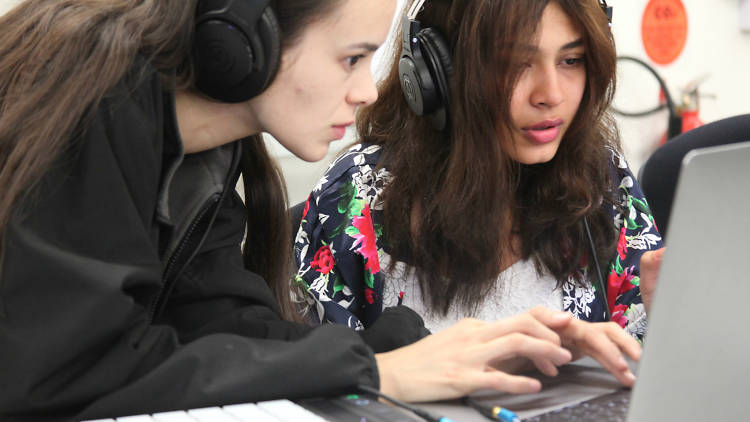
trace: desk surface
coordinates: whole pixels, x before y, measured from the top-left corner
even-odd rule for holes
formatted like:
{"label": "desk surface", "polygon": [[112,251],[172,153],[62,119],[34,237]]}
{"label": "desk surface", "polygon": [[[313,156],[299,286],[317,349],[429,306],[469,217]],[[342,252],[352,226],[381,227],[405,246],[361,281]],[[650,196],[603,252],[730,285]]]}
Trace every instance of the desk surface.
{"label": "desk surface", "polygon": [[[513,410],[521,419],[535,416],[568,405],[584,401],[600,395],[612,392],[622,387],[616,379],[592,359],[586,358],[560,368],[560,374],[556,377],[549,377],[541,375],[534,376],[542,381],[543,388],[539,393],[524,395],[515,395],[490,391],[477,393],[472,396],[482,403],[494,406],[498,405]],[[435,415],[441,415],[452,419],[457,422],[487,422],[486,418],[473,409],[467,407],[457,401],[420,404],[419,407]]]}

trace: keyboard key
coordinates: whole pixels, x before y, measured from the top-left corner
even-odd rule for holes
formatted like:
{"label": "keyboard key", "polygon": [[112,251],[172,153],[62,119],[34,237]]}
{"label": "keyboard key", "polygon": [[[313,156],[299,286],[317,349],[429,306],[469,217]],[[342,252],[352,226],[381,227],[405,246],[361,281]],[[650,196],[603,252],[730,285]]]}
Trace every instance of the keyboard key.
{"label": "keyboard key", "polygon": [[146,414],[142,415],[137,415],[124,417],[120,417],[115,420],[118,422],[153,422],[150,415],[144,415]]}
{"label": "keyboard key", "polygon": [[224,412],[221,407],[210,407],[206,408],[192,409],[188,411],[188,415],[200,422],[237,422],[237,419],[229,414]]}
{"label": "keyboard key", "polygon": [[276,400],[260,402],[256,404],[265,411],[282,421],[298,421],[321,422],[325,422],[326,420],[318,416],[301,406],[288,400],[283,399],[281,400]]}
{"label": "keyboard key", "polygon": [[605,421],[612,422],[625,421],[630,398],[630,390],[619,390],[612,393],[599,396],[583,402],[556,410],[524,420],[534,422],[571,421],[577,421],[581,422],[590,421]]}
{"label": "keyboard key", "polygon": [[165,412],[153,414],[152,418],[154,422],[196,422],[197,420],[184,411],[173,411],[169,412]]}
{"label": "keyboard key", "polygon": [[246,403],[242,404],[224,406],[223,408],[225,412],[231,415],[240,421],[257,422],[282,422],[253,403]]}

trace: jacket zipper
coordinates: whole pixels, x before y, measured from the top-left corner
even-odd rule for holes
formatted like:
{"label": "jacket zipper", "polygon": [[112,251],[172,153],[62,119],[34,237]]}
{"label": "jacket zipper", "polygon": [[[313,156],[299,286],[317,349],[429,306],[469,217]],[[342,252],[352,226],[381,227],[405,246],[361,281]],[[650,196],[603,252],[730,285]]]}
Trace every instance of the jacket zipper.
{"label": "jacket zipper", "polygon": [[[209,210],[214,209],[220,200],[221,196],[214,198],[203,207],[190,226],[178,247],[172,255],[169,260],[162,277],[162,286],[157,296],[152,302],[149,313],[149,320],[152,325],[160,315],[166,305],[169,296],[176,283],[178,277],[182,272],[192,261],[192,256],[184,261],[178,271],[173,271],[182,255],[182,254],[196,229],[202,222]],[[204,233],[205,235],[211,227],[207,227]],[[196,246],[201,247],[202,243]]]}

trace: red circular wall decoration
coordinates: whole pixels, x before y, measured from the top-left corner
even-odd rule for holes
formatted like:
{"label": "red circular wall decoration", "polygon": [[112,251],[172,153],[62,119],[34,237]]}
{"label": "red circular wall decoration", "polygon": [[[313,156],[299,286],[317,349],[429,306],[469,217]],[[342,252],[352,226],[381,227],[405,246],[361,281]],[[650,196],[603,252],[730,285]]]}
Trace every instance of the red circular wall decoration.
{"label": "red circular wall decoration", "polygon": [[683,50],[687,40],[688,22],[686,10],[681,0],[650,0],[646,7],[643,15],[641,32],[644,47],[649,58],[654,62],[661,65],[667,65],[677,59]]}

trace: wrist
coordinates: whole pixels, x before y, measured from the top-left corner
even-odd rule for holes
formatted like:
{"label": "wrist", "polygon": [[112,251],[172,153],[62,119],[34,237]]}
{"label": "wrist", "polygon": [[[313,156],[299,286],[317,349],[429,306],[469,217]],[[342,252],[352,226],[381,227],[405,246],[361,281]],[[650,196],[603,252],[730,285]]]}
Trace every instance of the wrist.
{"label": "wrist", "polygon": [[395,370],[393,359],[393,352],[388,352],[386,353],[381,353],[375,354],[375,357],[378,369],[380,385],[380,391],[383,393],[400,400],[402,396],[397,378],[397,373]]}

